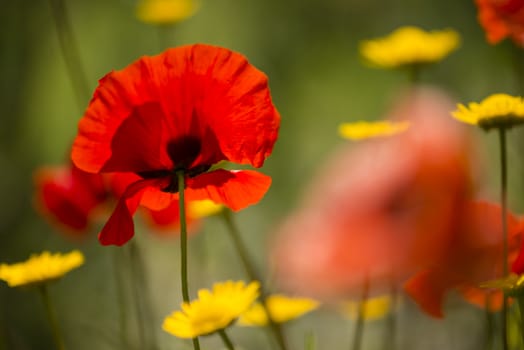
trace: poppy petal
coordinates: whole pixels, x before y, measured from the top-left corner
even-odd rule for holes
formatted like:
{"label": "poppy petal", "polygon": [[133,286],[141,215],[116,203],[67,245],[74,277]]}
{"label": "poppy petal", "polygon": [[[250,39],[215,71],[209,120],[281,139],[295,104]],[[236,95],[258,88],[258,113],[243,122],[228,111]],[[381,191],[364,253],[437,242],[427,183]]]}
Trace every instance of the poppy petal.
{"label": "poppy petal", "polygon": [[[101,79],[87,110],[79,124],[79,131],[73,145],[72,158],[77,167],[89,172],[108,171],[127,171],[138,172],[152,170],[173,169],[176,161],[191,161],[191,166],[208,165],[224,160],[260,167],[271,152],[278,133],[280,117],[272,103],[265,74],[250,65],[243,56],[227,49],[201,44],[170,49],[157,56],[143,57],[122,70],[112,72]],[[187,151],[188,146],[191,154],[179,154],[182,150]]]}
{"label": "poppy petal", "polygon": [[249,170],[231,171],[221,169],[215,171],[209,172],[187,180],[186,193],[187,201],[209,199],[217,203],[223,204],[235,211],[237,211],[260,201],[270,187],[271,181],[271,177],[258,172]]}
{"label": "poppy petal", "polygon": [[433,275],[431,270],[424,270],[407,281],[404,288],[407,293],[421,308],[423,310],[430,315],[437,318],[443,318],[442,304],[447,287],[444,283],[439,283],[440,277]]}
{"label": "poppy petal", "polygon": [[36,203],[40,211],[47,217],[53,218],[53,223],[59,224],[66,229],[73,230],[75,234],[82,233],[89,226],[94,209],[100,204],[106,200],[107,194],[104,182],[101,175],[86,173],[73,166],[60,166],[56,167],[42,167],[35,172],[34,179],[36,187]]}
{"label": "poppy petal", "polygon": [[160,180],[156,179],[150,180],[141,180],[129,185],[120,198],[117,205],[108,221],[106,223],[99,235],[99,242],[103,245],[115,245],[120,246],[124,244],[132,238],[134,234],[134,225],[132,216],[136,211],[144,191],[151,187],[157,187],[161,186]]}

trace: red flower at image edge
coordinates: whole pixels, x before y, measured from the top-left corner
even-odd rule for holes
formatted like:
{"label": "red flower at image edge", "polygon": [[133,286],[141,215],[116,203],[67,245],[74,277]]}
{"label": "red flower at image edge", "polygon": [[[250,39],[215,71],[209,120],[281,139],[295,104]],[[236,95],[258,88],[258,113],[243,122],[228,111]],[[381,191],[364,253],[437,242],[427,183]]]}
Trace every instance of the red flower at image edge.
{"label": "red flower at image edge", "polygon": [[210,199],[237,211],[259,201],[270,186],[271,178],[252,170],[230,171],[222,169],[209,171],[211,166],[224,161],[261,167],[277,139],[280,117],[271,100],[266,76],[248,63],[243,56],[223,48],[198,44],[170,49],[156,56],[143,57],[122,70],[111,72],[101,79],[85,114],[79,122],[79,131],[73,145],[72,158],[76,166],[85,171],[93,173],[119,172],[137,174],[141,178],[127,187],[110,218],[98,236],[102,245],[124,245],[134,234],[133,215],[139,205],[155,210],[166,208],[178,195],[177,171],[184,171],[186,186],[185,192],[187,200]]}
{"label": "red flower at image edge", "polygon": [[53,167],[43,167],[38,169],[34,174],[35,190],[35,203],[39,212],[52,221],[53,224],[57,224],[75,236],[79,236],[83,235],[89,226],[92,220],[93,213],[98,206],[107,200],[108,196],[107,190],[103,178],[99,175],[86,173],[73,166],[65,165]]}
{"label": "red flower at image edge", "polygon": [[520,46],[524,46],[524,0],[475,0],[478,8],[478,17],[480,23],[486,32],[488,43],[495,44],[507,37],[511,37],[514,42]]}
{"label": "red flower at image edge", "polygon": [[[137,181],[139,177],[133,174],[126,175],[122,174],[93,174],[85,172],[72,165],[46,166],[38,168],[34,173],[35,193],[35,205],[38,212],[44,217],[71,237],[81,238],[88,235],[92,224],[98,219],[102,220],[108,214],[106,209],[107,205],[120,197],[130,183]],[[151,210],[144,208],[143,213],[148,224],[155,229],[153,232],[164,235],[166,233],[171,234],[172,229],[179,227],[179,206],[177,200],[173,200],[169,206],[160,210]],[[190,233],[194,231],[196,217],[189,211],[187,217],[187,223],[190,229]]]}

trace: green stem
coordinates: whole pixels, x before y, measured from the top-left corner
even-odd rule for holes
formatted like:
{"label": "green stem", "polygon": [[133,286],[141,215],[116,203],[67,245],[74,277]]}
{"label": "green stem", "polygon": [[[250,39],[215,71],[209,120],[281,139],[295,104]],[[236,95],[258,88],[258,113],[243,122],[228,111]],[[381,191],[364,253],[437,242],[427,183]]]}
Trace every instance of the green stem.
{"label": "green stem", "polygon": [[364,328],[364,323],[365,311],[366,301],[368,297],[369,291],[369,286],[368,279],[366,278],[363,285],[363,289],[361,301],[360,300],[358,315],[355,327],[354,337],[352,346],[352,350],[360,350],[362,345],[363,334]]}
{"label": "green stem", "polygon": [[407,67],[408,71],[408,79],[409,83],[412,87],[419,83],[420,79],[420,77],[421,65],[417,64],[412,64]]}
{"label": "green stem", "polygon": [[520,316],[520,328],[519,326],[521,336],[522,344],[523,347],[524,345],[524,330],[522,329],[522,325],[524,322],[524,296],[518,296],[517,299],[516,297],[519,308]]}
{"label": "green stem", "polygon": [[145,349],[146,340],[145,319],[144,315],[145,311],[143,303],[143,297],[141,291],[141,287],[143,286],[138,278],[138,275],[136,270],[137,266],[135,248],[136,243],[132,239],[127,246],[128,250],[129,256],[131,274],[131,281],[133,294],[133,298],[135,307],[136,317],[136,322],[138,330],[138,344],[140,349]]}
{"label": "green stem", "polygon": [[[501,169],[500,178],[501,184],[501,208],[503,240],[503,275],[507,276],[509,272],[508,261],[508,249],[507,216],[507,162],[506,139],[506,129],[500,126],[499,131],[500,153]],[[502,336],[503,350],[508,350],[507,331],[508,326],[507,324],[508,304],[506,295],[504,295],[502,314]]]}
{"label": "green stem", "polygon": [[128,328],[127,319],[128,319],[127,310],[125,303],[126,298],[125,291],[126,292],[124,275],[125,265],[122,259],[124,257],[122,249],[115,249],[112,254],[113,262],[114,277],[116,282],[116,295],[118,302],[119,321],[121,342],[122,347],[128,349],[129,345],[127,329]]}
{"label": "green stem", "polygon": [[222,329],[218,331],[218,332],[224,344],[228,350],[234,350],[234,348],[233,344],[227,335],[225,329]]}
{"label": "green stem", "polygon": [[[181,170],[176,172],[177,178],[179,198],[179,206],[180,228],[180,238],[181,260],[181,281],[183,301],[187,303],[190,301],[189,296],[188,278],[187,255],[187,229],[185,204],[185,175],[183,170]],[[198,338],[194,338],[192,339],[194,350],[200,350],[200,347]]]}
{"label": "green stem", "polygon": [[[236,250],[244,266],[247,275],[250,280],[258,281],[261,283],[261,281],[250,258],[246,247],[242,239],[239,231],[233,220],[230,210],[224,209],[226,210],[222,210],[222,216],[228,229],[228,231],[233,242]],[[287,350],[286,340],[281,326],[273,320],[269,311],[266,300],[267,298],[267,293],[262,285],[261,286],[261,303],[268,317],[268,326],[274,335],[281,350]]]}
{"label": "green stem", "polygon": [[78,105],[81,110],[84,110],[85,106],[89,100],[90,94],[89,83],[88,85],[86,75],[81,61],[77,44],[73,33],[71,24],[66,6],[65,1],[61,0],[49,0],[50,5],[59,40],[61,50],[67,69],[68,74],[72,84],[76,100]]}
{"label": "green stem", "polygon": [[42,284],[39,289],[46,311],[46,312],[51,329],[53,338],[57,349],[60,350],[65,350],[65,347],[62,335],[61,334],[56,315],[56,313],[52,305],[51,301],[46,284]]}
{"label": "green stem", "polygon": [[156,342],[154,323],[154,317],[151,304],[151,299],[149,285],[146,276],[145,266],[136,238],[130,242],[130,249],[133,277],[134,275],[134,284],[137,292],[136,295],[139,299],[137,302],[142,311],[142,319],[140,320],[145,336],[146,349],[158,349],[158,346]]}
{"label": "green stem", "polygon": [[305,350],[315,350],[316,348],[316,342],[315,335],[313,331],[308,331],[305,335]]}
{"label": "green stem", "polygon": [[495,323],[494,319],[493,314],[490,310],[491,310],[491,303],[492,295],[491,293],[487,295],[485,303],[485,312],[486,316],[487,326],[486,346],[486,350],[491,350],[493,347],[493,336],[495,333]]}
{"label": "green stem", "polygon": [[396,348],[397,319],[398,297],[398,290],[396,284],[392,280],[390,288],[391,306],[391,310],[388,316],[387,323],[387,336],[385,337],[384,348],[388,350],[395,350]]}
{"label": "green stem", "polygon": [[513,64],[515,73],[517,90],[519,95],[522,96],[524,95],[524,49],[516,45],[512,45],[513,55]]}

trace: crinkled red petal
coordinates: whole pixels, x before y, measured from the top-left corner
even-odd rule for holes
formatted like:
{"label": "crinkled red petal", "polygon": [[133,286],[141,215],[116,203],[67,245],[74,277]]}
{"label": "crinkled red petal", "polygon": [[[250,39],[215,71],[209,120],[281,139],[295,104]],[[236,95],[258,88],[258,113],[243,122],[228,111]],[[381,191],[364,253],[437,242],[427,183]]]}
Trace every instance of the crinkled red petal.
{"label": "crinkled red petal", "polygon": [[99,235],[99,242],[103,245],[116,245],[120,246],[124,244],[132,238],[134,234],[134,225],[132,217],[136,211],[144,192],[149,188],[162,188],[165,184],[165,179],[153,179],[151,180],[140,180],[128,186],[126,190],[119,199],[118,203],[111,216],[103,228]]}
{"label": "crinkled red petal", "polygon": [[223,204],[235,211],[241,210],[248,206],[256,203],[260,201],[270,187],[271,181],[271,177],[252,170],[228,171],[223,169],[202,174],[194,178],[188,178],[185,192],[187,201],[209,199],[217,203]]}
{"label": "crinkled red petal", "polygon": [[[88,172],[111,171],[126,171],[139,172],[148,170],[173,169],[178,164],[165,164],[180,159],[189,159],[183,154],[167,154],[169,143],[189,138],[199,140],[198,153],[190,166],[210,165],[222,160],[226,160],[260,167],[271,152],[278,133],[280,117],[272,103],[265,75],[249,64],[243,56],[227,49],[201,44],[170,49],[156,56],[144,57],[120,71],[113,71],[101,79],[85,114],[79,123],[79,131],[73,145],[72,158],[78,167]],[[176,148],[169,152],[185,152]]]}

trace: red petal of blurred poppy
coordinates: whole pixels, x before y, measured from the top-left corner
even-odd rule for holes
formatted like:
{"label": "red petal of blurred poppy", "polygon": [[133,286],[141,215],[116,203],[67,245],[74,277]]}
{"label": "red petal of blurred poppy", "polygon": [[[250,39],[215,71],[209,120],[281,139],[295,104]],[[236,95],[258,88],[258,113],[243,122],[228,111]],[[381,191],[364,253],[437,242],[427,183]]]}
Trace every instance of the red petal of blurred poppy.
{"label": "red petal of blurred poppy", "polygon": [[[221,160],[228,160],[260,167],[271,152],[277,136],[280,118],[271,101],[266,76],[248,63],[244,56],[222,48],[199,44],[170,49],[157,56],[144,57],[122,70],[112,72],[101,79],[88,108],[79,125],[79,132],[73,146],[72,159],[80,168],[90,172],[105,170],[116,171],[135,171],[173,169],[175,164],[165,164],[169,158],[174,162],[178,160],[192,161],[192,166],[213,164]],[[196,140],[189,148],[184,140]],[[133,155],[125,153],[128,147],[135,151]],[[151,125],[143,126],[145,118]],[[172,143],[178,147],[168,150]],[[145,150],[138,149],[141,144]]]}
{"label": "red petal of blurred poppy", "polygon": [[54,222],[62,225],[79,233],[87,228],[90,223],[92,212],[97,206],[106,200],[107,196],[107,191],[102,176],[84,172],[73,166],[63,166],[59,167],[46,167],[37,170],[34,177],[36,188],[36,197],[38,208],[45,215],[52,218]]}
{"label": "red petal of blurred poppy", "polygon": [[221,203],[236,211],[240,210],[261,200],[269,188],[271,183],[271,177],[265,175],[255,171],[246,170],[236,171],[218,170],[202,174],[194,178],[188,178],[186,190],[187,201],[209,199],[217,203]]}
{"label": "red petal of blurred poppy", "polygon": [[502,309],[503,303],[503,292],[498,290],[496,291],[489,290],[478,288],[471,286],[466,286],[458,289],[463,298],[471,304],[483,309],[487,307],[488,311],[492,312],[496,312]]}
{"label": "red petal of blurred poppy", "polygon": [[108,221],[106,223],[99,235],[99,240],[102,245],[116,245],[121,246],[133,237],[134,233],[134,225],[132,216],[136,211],[141,199],[142,195],[147,189],[152,187],[157,188],[161,188],[165,183],[164,179],[154,179],[150,180],[141,180],[129,185],[126,190],[120,198],[117,205]]}
{"label": "red petal of blurred poppy", "polygon": [[404,288],[406,292],[425,312],[434,317],[439,318],[443,318],[442,306],[445,293],[448,288],[446,282],[441,280],[440,276],[435,274],[430,270],[426,270],[416,275],[406,282]]}

